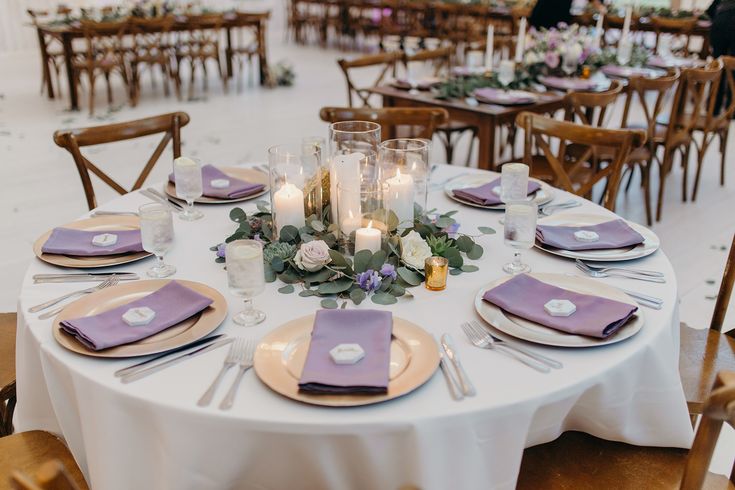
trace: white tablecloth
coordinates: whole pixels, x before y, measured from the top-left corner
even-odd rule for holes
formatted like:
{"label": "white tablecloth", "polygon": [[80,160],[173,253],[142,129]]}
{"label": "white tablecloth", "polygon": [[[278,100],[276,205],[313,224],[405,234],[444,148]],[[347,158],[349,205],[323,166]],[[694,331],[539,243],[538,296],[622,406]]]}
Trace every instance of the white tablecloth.
{"label": "white tablecloth", "polygon": [[[131,361],[101,360],[69,353],[53,340],[50,320],[41,321],[24,311],[31,305],[79,287],[79,283],[32,285],[31,274],[59,270],[36,260],[29,269],[19,303],[17,356],[18,406],[16,422],[17,430],[45,429],[63,435],[94,489],[219,489],[346,488],[389,489],[412,483],[424,489],[514,488],[524,447],[551,441],[566,430],[581,430],[603,438],[644,445],[688,447],[693,435],[678,374],[678,315],[676,282],[671,265],[662,251],[635,264],[667,273],[667,285],[620,279],[599,280],[662,297],[666,306],[660,311],[643,308],[646,324],[634,338],[612,345],[590,349],[534,348],[564,362],[564,368],[543,375],[501,354],[472,347],[462,336],[460,323],[477,317],[472,301],[479,288],[502,275],[501,265],[513,256],[499,234],[479,239],[486,251],[478,272],[449,278],[448,290],[436,294],[414,287],[416,297],[386,308],[436,334],[452,332],[466,368],[477,387],[477,396],[457,403],[450,398],[440,372],[412,394],[386,403],[350,409],[323,408],[294,402],[269,390],[251,371],[244,378],[236,404],[230,412],[196,407],[196,402],[220,368],[227,349],[219,349],[126,386],[112,374]],[[175,221],[176,246],[166,258],[179,269],[175,277],[203,282],[218,288],[228,299],[231,312],[242,305],[226,289],[226,275],[208,248],[222,240],[235,227],[228,219],[229,206],[201,206],[206,218],[196,222]],[[287,321],[319,309],[319,299],[280,295],[274,282],[255,302],[269,317],[258,327],[242,329],[227,319],[218,331],[256,339]],[[430,205],[443,210],[460,209],[455,217],[469,234],[483,224],[503,231],[497,222],[500,214],[457,205],[437,190],[430,195]],[[525,254],[534,271],[578,274],[572,262],[533,250]],[[146,199],[131,193],[104,207],[111,210],[133,210]],[[465,170],[442,166],[433,177],[438,181]],[[153,260],[118,267],[143,273]],[[594,204],[585,203],[584,212],[608,213]],[[217,394],[219,399],[235,374],[231,371]],[[367,301],[361,307],[382,308]]]}

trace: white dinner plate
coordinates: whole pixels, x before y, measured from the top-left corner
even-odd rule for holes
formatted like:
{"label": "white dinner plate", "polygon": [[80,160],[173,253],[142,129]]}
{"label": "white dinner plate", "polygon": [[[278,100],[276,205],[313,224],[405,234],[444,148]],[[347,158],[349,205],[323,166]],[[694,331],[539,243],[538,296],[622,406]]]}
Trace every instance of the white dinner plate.
{"label": "white dinner plate", "polygon": [[[499,331],[516,338],[540,344],[562,347],[592,347],[616,343],[631,337],[640,331],[645,321],[644,314],[641,307],[630,320],[614,334],[604,339],[566,333],[546,327],[503,311],[498,307],[488,302],[483,300],[484,293],[512,278],[512,276],[506,276],[482,287],[478,292],[475,298],[475,309],[484,321]],[[532,273],[528,275],[543,282],[579,293],[594,295],[637,306],[635,302],[622,291],[594,280],[582,277],[548,273]]]}
{"label": "white dinner plate", "polygon": [[[460,176],[447,182],[444,187],[445,194],[451,199],[462,204],[482,209],[495,210],[505,210],[505,203],[500,203],[496,205],[488,206],[474,203],[460,198],[454,195],[453,191],[457,189],[480,186],[496,180],[500,175],[494,174],[483,173],[481,174],[473,174]],[[537,179],[531,178],[529,180],[537,182],[541,187],[534,195],[534,200],[539,207],[552,201],[554,197],[554,189],[549,185]]]}
{"label": "white dinner plate", "polygon": [[[644,237],[644,242],[638,245],[629,247],[616,249],[573,251],[555,248],[544,245],[536,241],[535,247],[543,251],[556,255],[569,258],[593,261],[621,261],[637,259],[651,255],[659,249],[660,241],[657,235],[649,229],[639,224],[625,220],[628,225]],[[616,218],[592,214],[570,213],[561,213],[539,219],[537,223],[541,225],[566,226],[587,226],[599,224]]]}

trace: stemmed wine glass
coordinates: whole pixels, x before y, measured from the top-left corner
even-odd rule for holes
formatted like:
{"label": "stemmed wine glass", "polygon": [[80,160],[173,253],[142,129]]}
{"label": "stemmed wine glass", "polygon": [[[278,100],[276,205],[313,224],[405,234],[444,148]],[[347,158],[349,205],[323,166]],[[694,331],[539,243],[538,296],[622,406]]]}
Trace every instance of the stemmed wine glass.
{"label": "stemmed wine glass", "polygon": [[519,251],[514,252],[514,260],[502,266],[505,272],[513,275],[531,271],[530,266],[522,262],[520,249],[532,249],[535,240],[537,216],[538,211],[537,204],[533,201],[523,200],[525,201],[516,201],[506,204],[504,228],[504,244]]}
{"label": "stemmed wine glass", "polygon": [[183,157],[179,157],[174,160],[174,172],[176,195],[181,199],[185,200],[187,205],[183,212],[179,214],[179,218],[186,221],[194,221],[202,218],[203,214],[201,211],[194,209],[194,200],[201,197],[203,194],[202,170],[199,163],[189,158]]}
{"label": "stemmed wine glass", "polygon": [[144,250],[155,255],[158,263],[147,271],[147,275],[151,277],[160,278],[168,277],[176,272],[176,267],[164,263],[163,257],[170,249],[173,243],[174,234],[172,213],[168,205],[160,203],[149,203],[139,207],[140,224],[142,243]]}
{"label": "stemmed wine glass", "polygon": [[263,248],[261,242],[253,240],[236,240],[227,244],[225,253],[226,257],[226,264],[229,288],[232,294],[243,298],[245,303],[245,309],[234,315],[233,320],[236,324],[247,327],[254,326],[264,321],[266,317],[265,312],[253,308],[252,299],[263,292],[265,288],[264,266],[263,259]]}

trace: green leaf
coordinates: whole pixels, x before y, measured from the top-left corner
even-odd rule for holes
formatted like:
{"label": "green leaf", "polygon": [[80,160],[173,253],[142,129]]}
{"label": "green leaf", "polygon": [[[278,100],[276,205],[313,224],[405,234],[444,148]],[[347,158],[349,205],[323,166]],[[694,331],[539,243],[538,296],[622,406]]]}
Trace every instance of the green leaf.
{"label": "green leaf", "polygon": [[294,271],[290,269],[286,269],[285,272],[278,275],[278,278],[285,283],[290,284],[301,282],[301,279],[298,274]]}
{"label": "green leaf", "polygon": [[467,253],[471,251],[475,243],[473,239],[465,235],[463,235],[456,239],[456,245],[459,251]]}
{"label": "green leaf", "polygon": [[365,292],[361,289],[353,289],[350,293],[350,297],[354,304],[358,305],[363,301],[365,300],[367,296]]}
{"label": "green leaf", "polygon": [[364,272],[368,269],[369,264],[372,257],[372,252],[368,250],[361,250],[355,254],[354,259],[354,270],[357,274]]}
{"label": "green leaf", "polygon": [[300,233],[300,238],[303,243],[307,243],[315,240],[315,237],[312,235],[308,233]]}
{"label": "green leaf", "polygon": [[496,232],[493,228],[482,226],[480,227],[478,227],[478,231],[486,235],[492,235],[496,233]]}
{"label": "green leaf", "polygon": [[450,217],[452,216],[459,212],[457,210],[453,210],[448,212],[447,212],[442,215],[445,216]]}
{"label": "green leaf", "polygon": [[236,240],[247,238],[247,235],[244,233],[239,231],[226,238],[225,243],[229,243]]}
{"label": "green leaf", "polygon": [[462,274],[463,273],[461,268],[454,268],[450,270],[449,274],[453,276],[457,276]]}
{"label": "green leaf", "polygon": [[344,301],[341,305],[340,309],[346,309],[347,305],[347,301]]}
{"label": "green leaf", "polygon": [[419,273],[409,269],[405,267],[399,267],[397,270],[398,275],[407,283],[412,286],[416,286],[420,285],[423,281],[423,277]]}
{"label": "green leaf", "polygon": [[304,277],[305,281],[312,283],[321,283],[325,281],[331,277],[335,273],[328,269],[324,268],[318,271],[307,273]]}
{"label": "green leaf", "polygon": [[291,242],[296,240],[300,235],[299,230],[295,226],[287,225],[280,229],[279,238],[280,242]]}
{"label": "green leaf", "polygon": [[338,304],[336,300],[331,298],[326,298],[321,301],[321,304],[322,308],[327,309],[336,309],[338,308]]}
{"label": "green leaf", "polygon": [[284,294],[290,294],[294,292],[295,290],[294,286],[292,284],[288,284],[278,289],[278,292]]}
{"label": "green leaf", "polygon": [[229,216],[232,221],[239,223],[246,222],[247,220],[247,216],[245,212],[242,208],[236,207],[230,211]]}
{"label": "green leaf", "polygon": [[458,249],[454,248],[450,248],[445,251],[443,255],[448,261],[449,267],[458,268],[462,267],[464,261],[461,254]]}
{"label": "green leaf", "polygon": [[331,260],[331,265],[337,267],[348,267],[348,263],[344,256],[340,253],[334,250],[329,249],[329,253]]}
{"label": "green leaf", "polygon": [[379,292],[371,296],[372,302],[377,304],[384,305],[390,305],[394,304],[398,301],[396,297],[388,293],[383,292]]}
{"label": "green leaf", "polygon": [[310,222],[310,226],[317,232],[323,232],[327,229],[326,228],[322,222],[318,220],[314,220]]}
{"label": "green leaf", "polygon": [[219,245],[216,245],[211,247],[208,249],[211,251],[217,251],[219,247]]}
{"label": "green leaf", "polygon": [[442,229],[447,228],[451,226],[455,223],[455,220],[450,217],[446,216],[440,216],[436,221],[436,225],[437,227]]}
{"label": "green leaf", "polygon": [[267,264],[265,264],[264,273],[266,282],[269,283],[275,282],[275,281],[277,277],[275,271]]}
{"label": "green leaf", "polygon": [[395,284],[392,284],[389,291],[388,292],[392,295],[396,297],[400,297],[406,294],[406,290],[404,287],[394,283]]}
{"label": "green leaf", "polygon": [[337,294],[349,290],[353,283],[352,279],[348,278],[341,278],[334,281],[323,283],[318,286],[318,291],[320,295]]}
{"label": "green leaf", "polygon": [[271,267],[276,273],[280,273],[284,271],[286,266],[282,259],[279,257],[274,257],[271,262]]}
{"label": "green leaf", "polygon": [[317,292],[313,290],[309,289],[307,289],[299,292],[298,295],[301,297],[307,297],[316,296],[317,294]]}
{"label": "green leaf", "polygon": [[216,263],[225,263],[226,261],[226,259],[221,257],[216,257],[215,260]]}
{"label": "green leaf", "polygon": [[387,258],[387,253],[383,250],[379,250],[373,254],[368,264],[368,269],[372,269],[378,272],[385,262]]}
{"label": "green leaf", "polygon": [[265,213],[270,213],[269,204],[267,201],[260,200],[255,202],[257,208],[260,212]]}
{"label": "green leaf", "polygon": [[479,267],[474,265],[468,264],[466,264],[461,267],[461,271],[464,272],[468,273],[475,272],[479,271]]}
{"label": "green leaf", "polygon": [[475,244],[472,249],[467,254],[468,259],[477,260],[481,258],[484,252],[484,251],[483,247],[478,244]]}

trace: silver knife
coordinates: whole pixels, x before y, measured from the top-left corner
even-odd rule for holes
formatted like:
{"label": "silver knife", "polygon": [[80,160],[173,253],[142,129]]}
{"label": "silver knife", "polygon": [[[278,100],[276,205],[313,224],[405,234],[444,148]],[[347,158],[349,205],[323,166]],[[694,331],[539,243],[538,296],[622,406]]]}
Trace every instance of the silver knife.
{"label": "silver knife", "polygon": [[175,365],[193,357],[200,355],[231,343],[234,339],[227,338],[205,346],[191,352],[181,355],[160,363],[120,378],[123,383],[129,383],[146,377],[168,367]]}
{"label": "silver knife", "polygon": [[203,345],[212,343],[225,336],[225,334],[221,334],[203,338],[183,346],[173,349],[142,362],[137,363],[128,367],[117,370],[114,374],[117,377],[121,377],[132,374],[138,371],[146,368],[149,364],[171,355],[181,352],[185,350]]}
{"label": "silver knife", "polygon": [[154,188],[147,188],[146,191],[155,196],[158,197],[161,202],[167,203],[178,210],[183,212],[183,206],[177,201],[173,199],[159,191]]}
{"label": "silver knife", "polygon": [[34,283],[53,283],[76,282],[88,282],[103,281],[114,275],[120,280],[136,280],[141,279],[137,273],[123,272],[119,273],[81,273],[59,274],[37,274],[33,276]]}
{"label": "silver knife", "polygon": [[447,356],[454,366],[462,391],[465,396],[475,396],[476,391],[467,374],[462,366],[460,361],[453,348],[453,340],[449,334],[443,334],[441,338],[441,343]]}
{"label": "silver knife", "polygon": [[440,370],[441,370],[451,396],[454,400],[459,401],[465,398],[461,391],[457,389],[456,382],[451,374],[449,366],[443,353],[441,348],[439,349],[440,363]]}

